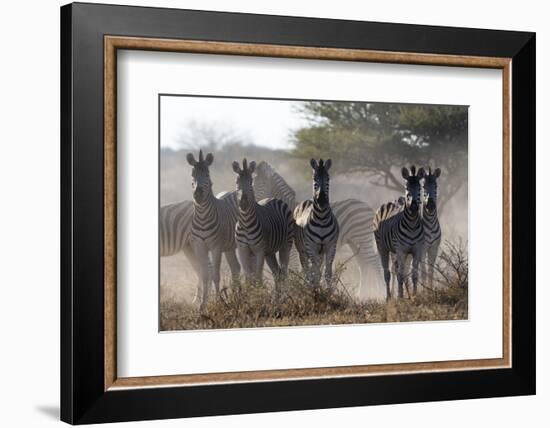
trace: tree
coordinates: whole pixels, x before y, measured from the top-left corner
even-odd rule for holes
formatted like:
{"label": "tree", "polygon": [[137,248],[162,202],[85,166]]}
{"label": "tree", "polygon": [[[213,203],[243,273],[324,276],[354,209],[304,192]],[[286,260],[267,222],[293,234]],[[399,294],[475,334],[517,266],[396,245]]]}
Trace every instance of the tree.
{"label": "tree", "polygon": [[321,153],[337,162],[340,170],[344,170],[349,173],[360,172],[367,174],[372,184],[401,192],[403,188],[400,172],[401,167],[413,164],[420,166],[440,167],[447,176],[446,185],[440,191],[439,207],[441,211],[450,199],[466,183],[468,110],[464,106],[440,106],[350,102],[305,102],[299,111],[309,120],[309,126],[297,130],[294,135],[295,155],[301,157],[314,157]]}
{"label": "tree", "polygon": [[233,144],[249,144],[248,138],[242,135],[238,135],[231,127],[225,126],[215,123],[198,123],[195,121],[189,121],[176,138],[179,147],[186,149],[193,149],[197,150],[202,149],[206,151],[207,149],[214,150],[218,149],[223,146]]}

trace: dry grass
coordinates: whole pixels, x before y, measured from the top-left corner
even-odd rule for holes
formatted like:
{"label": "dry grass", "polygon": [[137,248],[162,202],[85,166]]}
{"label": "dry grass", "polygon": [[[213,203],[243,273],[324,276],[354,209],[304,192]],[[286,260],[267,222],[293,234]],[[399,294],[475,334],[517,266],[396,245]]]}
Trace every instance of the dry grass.
{"label": "dry grass", "polygon": [[[168,296],[161,301],[161,330],[224,329],[287,326],[324,325],[446,320],[459,320],[468,318],[468,291],[467,260],[464,249],[461,244],[445,244],[436,266],[437,276],[431,289],[421,283],[419,293],[414,298],[397,300],[393,299],[388,303],[376,300],[359,301],[350,294],[347,287],[339,280],[333,290],[312,290],[300,273],[291,272],[288,281],[282,288],[278,299],[271,284],[268,280],[262,286],[252,285],[242,285],[232,288],[225,286],[217,297],[211,296],[206,309],[201,312],[196,305]],[[341,263],[336,271],[336,277],[340,279],[346,266]]]}

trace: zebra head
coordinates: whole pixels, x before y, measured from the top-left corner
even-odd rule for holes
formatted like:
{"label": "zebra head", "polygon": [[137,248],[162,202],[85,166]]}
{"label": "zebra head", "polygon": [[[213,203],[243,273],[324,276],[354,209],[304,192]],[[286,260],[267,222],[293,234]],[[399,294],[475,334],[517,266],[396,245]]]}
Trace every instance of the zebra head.
{"label": "zebra head", "polygon": [[311,159],[310,164],[313,170],[313,191],[314,201],[322,208],[323,208],[329,205],[329,180],[330,180],[328,172],[332,163],[330,158],[325,162],[321,158],[318,164],[315,159]]}
{"label": "zebra head", "polygon": [[255,172],[256,164],[253,160],[248,165],[247,159],[244,157],[242,169],[237,161],[232,162],[233,171],[238,175],[236,182],[236,187],[238,192],[239,202],[240,209],[246,210],[255,200],[253,184],[253,178],[252,174]]}
{"label": "zebra head", "polygon": [[410,174],[408,169],[404,167],[402,169],[402,177],[406,180],[405,189],[406,189],[405,196],[405,206],[414,213],[418,212],[421,202],[421,186],[420,181],[424,176],[425,173],[423,168],[420,168],[417,173],[415,165],[410,167]]}
{"label": "zebra head", "polygon": [[256,197],[259,200],[266,198],[273,197],[275,193],[273,187],[273,168],[268,163],[264,161],[260,161],[257,165],[255,169],[254,179],[253,184]]}
{"label": "zebra head", "polygon": [[441,172],[440,168],[436,168],[432,173],[432,169],[429,166],[427,174],[424,175],[423,186],[424,206],[428,213],[432,213],[435,211],[437,204],[437,199],[438,185],[437,181],[440,176]]}
{"label": "zebra head", "polygon": [[188,153],[186,158],[188,162],[192,167],[192,185],[194,201],[200,204],[205,201],[208,196],[212,193],[212,183],[209,172],[209,167],[213,162],[213,155],[209,152],[204,159],[202,150],[199,151],[199,160],[197,161],[192,153]]}

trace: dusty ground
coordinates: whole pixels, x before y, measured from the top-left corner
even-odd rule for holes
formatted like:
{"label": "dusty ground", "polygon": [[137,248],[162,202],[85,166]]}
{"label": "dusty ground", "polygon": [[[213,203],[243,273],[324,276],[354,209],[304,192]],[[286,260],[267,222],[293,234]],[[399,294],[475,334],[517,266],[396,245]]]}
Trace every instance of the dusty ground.
{"label": "dusty ground", "polygon": [[228,271],[224,268],[222,291],[217,299],[212,292],[207,309],[201,312],[195,299],[197,280],[183,255],[161,259],[161,330],[170,330],[249,328],[260,327],[313,325],[348,324],[468,319],[467,265],[455,264],[455,268],[445,265],[445,281],[440,281],[431,289],[421,286],[416,298],[394,299],[387,303],[382,299],[363,299],[358,297],[357,282],[355,278],[355,267],[338,265],[338,284],[332,292],[325,290],[314,292],[299,273],[293,273],[277,299],[271,279],[268,275],[264,285],[243,285],[231,288]]}

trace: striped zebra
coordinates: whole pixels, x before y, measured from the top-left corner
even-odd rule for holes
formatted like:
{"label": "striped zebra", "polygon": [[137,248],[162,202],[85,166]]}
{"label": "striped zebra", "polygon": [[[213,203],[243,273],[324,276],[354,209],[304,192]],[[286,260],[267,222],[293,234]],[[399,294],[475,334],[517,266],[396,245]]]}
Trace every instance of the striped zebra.
{"label": "striped zebra", "polygon": [[210,152],[205,158],[200,149],[198,162],[191,153],[187,154],[187,161],[192,167],[192,182],[194,210],[191,226],[191,235],[190,239],[193,252],[197,259],[202,287],[201,310],[205,307],[208,297],[210,282],[213,281],[217,295],[219,291],[221,258],[224,253],[234,280],[238,279],[240,268],[235,252],[235,241],[234,232],[238,214],[231,197],[218,198],[212,194],[212,183],[209,172],[209,167],[213,162],[213,156]]}
{"label": "striped zebra", "polygon": [[423,184],[423,192],[424,196],[423,207],[423,221],[425,244],[424,250],[426,255],[426,266],[422,270],[422,283],[426,285],[426,275],[428,278],[428,284],[431,289],[433,282],[434,268],[441,241],[441,230],[438,218],[437,207],[437,194],[438,186],[437,181],[442,171],[438,167],[433,172],[430,166],[428,172],[424,177]]}
{"label": "striped zebra", "polygon": [[[198,298],[202,288],[200,278],[200,266],[193,252],[191,244],[191,226],[194,210],[193,201],[183,200],[185,201],[176,202],[161,206],[159,212],[159,247],[160,257],[168,257],[183,252],[194,270],[198,281],[195,295],[193,302]],[[225,199],[235,207],[237,207],[236,192],[221,192],[216,197],[220,199]]]}
{"label": "striped zebra", "polygon": [[[275,280],[276,293],[278,296],[281,281],[286,279],[288,268],[289,256],[293,241],[294,229],[294,221],[292,212],[286,203],[280,199],[269,198],[256,202],[253,185],[253,173],[257,164],[253,161],[248,164],[246,158],[243,161],[242,169],[236,160],[232,165],[234,172],[238,175],[236,185],[239,196],[239,216],[235,232],[238,256],[246,276],[247,282],[262,281],[264,260],[266,260]],[[279,256],[279,261],[277,261],[277,252]]]}
{"label": "striped zebra", "polygon": [[406,168],[402,168],[402,176],[406,180],[405,189],[405,205],[403,206],[396,202],[392,202],[382,205],[376,212],[373,223],[375,240],[384,272],[384,278],[386,285],[386,300],[391,298],[390,282],[391,274],[389,268],[390,254],[394,257],[397,264],[398,297],[403,298],[403,286],[405,278],[406,259],[408,255],[412,255],[412,271],[413,293],[416,295],[419,263],[423,255],[424,239],[424,229],[420,210],[421,206],[421,186],[420,181],[424,176],[424,169],[420,168],[416,175],[416,169],[413,165],[410,171]]}
{"label": "striped zebra", "polygon": [[[348,244],[360,271],[360,283],[359,292],[366,291],[369,284],[376,284],[383,279],[375,249],[372,226],[373,222],[374,212],[368,204],[357,199],[346,199],[330,203],[332,211],[338,221],[340,233],[339,232],[338,248]],[[292,210],[296,207],[296,193],[287,183],[281,175],[267,162],[262,161],[257,164],[254,182],[254,187],[257,198],[263,198],[272,197],[281,199],[287,203]],[[375,288],[371,285],[370,293],[375,293]],[[291,252],[291,266],[293,261]]]}
{"label": "striped zebra", "polygon": [[327,288],[332,288],[332,267],[335,256],[339,234],[338,222],[331,209],[329,198],[329,176],[328,172],[331,166],[331,158],[324,162],[321,158],[318,164],[315,159],[311,159],[310,164],[313,170],[313,200],[305,200],[294,209],[294,217],[296,222],[295,233],[295,242],[303,268],[307,275],[309,283],[315,288],[319,288],[322,266],[324,257],[325,281]]}
{"label": "striped zebra", "polygon": [[[160,207],[159,216],[159,247],[160,257],[166,257],[174,255],[180,252],[184,253],[198,277],[200,279],[199,274],[200,270],[198,262],[193,252],[190,241],[191,233],[191,225],[194,209],[192,201],[182,201],[162,206]],[[200,286],[200,281],[197,291]]]}
{"label": "striped zebra", "polygon": [[162,206],[160,207],[159,216],[159,248],[161,257],[171,256],[182,251],[187,255],[189,251],[192,257],[192,251],[190,247],[190,228],[194,209],[192,201],[182,201]]}

